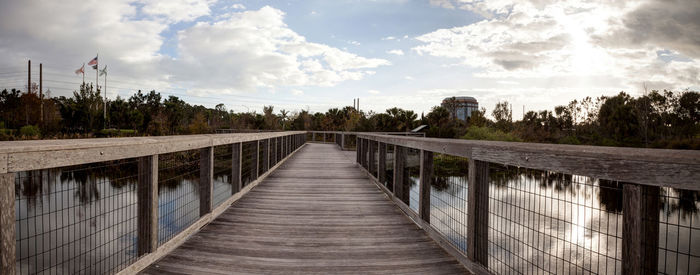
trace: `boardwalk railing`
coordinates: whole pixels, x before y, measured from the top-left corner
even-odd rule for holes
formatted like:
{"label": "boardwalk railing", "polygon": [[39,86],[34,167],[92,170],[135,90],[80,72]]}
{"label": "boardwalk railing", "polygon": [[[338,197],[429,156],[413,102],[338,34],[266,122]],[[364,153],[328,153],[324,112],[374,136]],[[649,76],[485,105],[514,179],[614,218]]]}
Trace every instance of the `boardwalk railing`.
{"label": "boardwalk railing", "polygon": [[577,274],[585,273],[604,274],[697,274],[700,270],[700,151],[621,148],[460,140],[391,136],[359,132],[356,136],[357,161],[396,204],[435,240],[473,272],[501,274],[520,273]]}
{"label": "boardwalk railing", "polygon": [[[307,131],[307,140],[311,142],[330,142],[335,143],[340,146],[341,150],[355,150],[356,146],[355,142],[358,134],[363,132],[353,132],[331,131]],[[425,137],[425,133],[421,132],[371,132],[371,134],[381,135],[402,136]]]}
{"label": "boardwalk railing", "polygon": [[46,273],[53,274],[137,272],[180,244],[187,237],[213,219],[270,173],[287,157],[305,143],[307,132],[278,132],[231,134],[68,140],[55,140],[0,142],[0,274],[27,274]]}

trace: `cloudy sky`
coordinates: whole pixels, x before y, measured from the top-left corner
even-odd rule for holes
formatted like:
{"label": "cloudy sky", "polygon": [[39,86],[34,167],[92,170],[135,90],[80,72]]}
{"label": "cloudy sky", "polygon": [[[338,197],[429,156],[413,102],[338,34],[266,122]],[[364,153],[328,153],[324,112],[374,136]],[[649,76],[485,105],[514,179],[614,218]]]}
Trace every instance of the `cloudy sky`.
{"label": "cloudy sky", "polygon": [[[587,96],[611,95],[623,90],[635,95],[642,94],[644,83],[651,89],[700,90],[700,1],[565,1],[543,0],[518,1],[488,0],[339,0],[277,1],[177,0],[70,0],[58,1],[32,0],[15,1],[0,0],[0,87],[24,87],[28,59],[44,65],[44,86],[51,90],[52,96],[69,95],[82,80],[72,72],[99,53],[100,67],[108,66],[108,97],[127,97],[137,89],[158,91],[166,95],[176,95],[191,103],[212,106],[221,102],[234,111],[261,110],[261,105],[275,105],[278,109],[324,111],[330,107],[350,106],[354,98],[360,97],[362,110],[382,111],[394,106],[427,112],[446,96],[473,95],[489,112],[498,100],[507,100],[512,103],[516,120],[521,117],[523,106],[528,110],[548,109]],[[95,81],[94,69],[86,68],[86,81]],[[38,79],[37,65],[32,68],[33,79]]]}

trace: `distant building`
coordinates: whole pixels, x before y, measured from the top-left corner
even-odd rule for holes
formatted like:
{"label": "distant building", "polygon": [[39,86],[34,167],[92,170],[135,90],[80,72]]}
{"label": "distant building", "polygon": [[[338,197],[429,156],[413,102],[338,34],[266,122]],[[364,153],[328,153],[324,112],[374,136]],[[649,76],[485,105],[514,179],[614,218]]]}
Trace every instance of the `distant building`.
{"label": "distant building", "polygon": [[473,111],[478,111],[478,104],[477,100],[473,97],[463,96],[458,97],[450,97],[443,99],[441,106],[448,110],[452,116],[453,111],[457,114],[453,115],[458,119],[467,121],[466,120],[471,117]]}

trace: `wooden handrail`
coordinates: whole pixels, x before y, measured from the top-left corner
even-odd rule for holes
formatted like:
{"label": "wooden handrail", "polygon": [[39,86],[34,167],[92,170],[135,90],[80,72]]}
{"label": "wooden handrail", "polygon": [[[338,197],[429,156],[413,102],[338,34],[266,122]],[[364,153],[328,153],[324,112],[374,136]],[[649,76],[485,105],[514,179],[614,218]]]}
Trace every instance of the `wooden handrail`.
{"label": "wooden handrail", "polygon": [[573,145],[547,144],[514,142],[480,141],[453,139],[423,138],[381,135],[366,133],[357,133],[358,138],[427,151],[464,157],[487,162],[580,175],[603,179],[635,183],[656,186],[700,191],[700,151],[692,150],[655,149]]}
{"label": "wooden handrail", "polygon": [[53,140],[13,141],[0,141],[0,173],[6,173],[60,167],[90,163],[140,157],[157,154],[162,154],[228,144],[280,137],[307,133],[304,131],[291,131],[287,132],[251,133],[169,136],[147,137],[109,138],[81,139]]}

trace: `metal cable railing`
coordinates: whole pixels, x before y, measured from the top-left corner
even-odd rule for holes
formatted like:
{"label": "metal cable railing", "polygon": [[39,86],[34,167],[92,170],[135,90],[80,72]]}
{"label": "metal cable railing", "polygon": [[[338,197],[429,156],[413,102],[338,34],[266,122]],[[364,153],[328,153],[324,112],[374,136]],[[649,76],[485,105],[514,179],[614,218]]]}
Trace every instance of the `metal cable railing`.
{"label": "metal cable railing", "polygon": [[[700,159],[698,151],[662,150],[483,142],[408,138],[364,133],[358,134],[357,161],[376,182],[412,218],[442,244],[474,272],[500,274],[612,274],[629,273],[700,274],[700,185],[691,183],[700,175],[700,168],[695,160]],[[386,147],[386,154],[375,164],[367,154],[374,151],[373,142],[379,142],[378,148]],[[375,165],[384,170],[385,174],[374,173]]]}
{"label": "metal cable railing", "polygon": [[[305,132],[272,133],[130,138],[81,140],[77,143],[71,140],[3,142],[0,148],[0,274],[111,274],[127,269],[134,273],[155,259],[143,256],[161,249],[173,249],[165,243],[176,243],[192,233],[194,226],[201,226],[212,219],[227,207],[224,203],[243,187],[242,172],[248,173],[245,179],[247,185],[259,178],[251,167],[259,166],[261,176],[274,166],[265,167],[260,159],[271,153],[266,146],[251,148],[259,142],[266,145],[269,140],[286,140],[285,148],[278,146],[279,156],[287,156],[305,142]],[[242,151],[240,142],[246,143]]]}
{"label": "metal cable railing", "polygon": [[137,162],[134,158],[114,161],[50,169],[18,172],[15,179],[16,231],[17,274],[30,274],[47,273],[51,274],[74,273],[110,273],[130,264],[136,259],[136,245],[133,239],[136,234],[136,205],[135,188],[138,176],[131,173]]}
{"label": "metal cable railing", "polygon": [[213,170],[214,174],[213,179],[214,179],[213,186],[213,206],[216,207],[222,203],[231,196],[232,190],[232,151],[233,149],[231,145],[214,146],[214,166]]}
{"label": "metal cable railing", "polygon": [[200,162],[200,152],[197,150],[186,151],[160,155],[158,161],[158,211],[158,223],[159,227],[158,234],[158,243],[161,245],[169,240],[193,223],[199,218],[200,205],[199,198]]}

